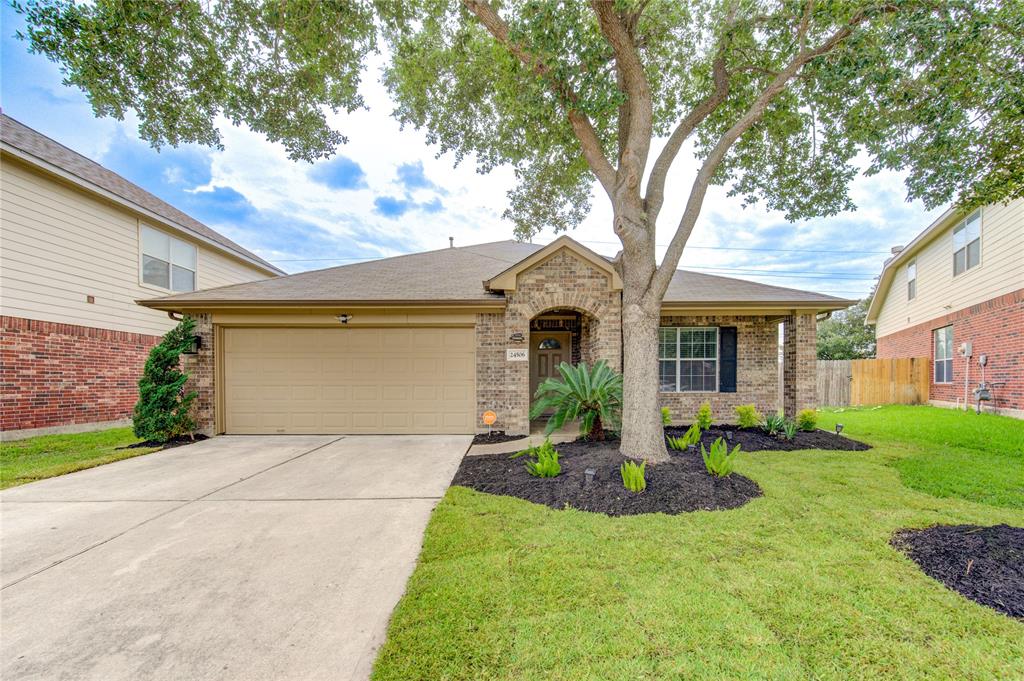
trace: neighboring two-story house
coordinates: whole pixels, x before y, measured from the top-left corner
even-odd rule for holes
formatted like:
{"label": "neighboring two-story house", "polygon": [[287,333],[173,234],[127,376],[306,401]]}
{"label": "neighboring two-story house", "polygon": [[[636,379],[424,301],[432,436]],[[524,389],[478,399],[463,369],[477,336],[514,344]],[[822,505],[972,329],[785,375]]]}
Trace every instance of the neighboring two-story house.
{"label": "neighboring two-story house", "polygon": [[973,392],[984,376],[993,399],[984,408],[1024,418],[1024,199],[990,205],[966,214],[951,210],[944,214],[885,264],[866,321],[876,327],[878,358],[930,357],[932,361],[930,401],[941,406],[976,404]]}
{"label": "neighboring two-story house", "polygon": [[137,306],[136,300],[264,279],[283,274],[278,268],[116,174],[5,115],[0,115],[0,176],[2,183],[0,214],[0,426],[4,440],[42,433],[93,429],[127,421],[137,396],[137,381],[149,349],[176,323],[166,313]]}

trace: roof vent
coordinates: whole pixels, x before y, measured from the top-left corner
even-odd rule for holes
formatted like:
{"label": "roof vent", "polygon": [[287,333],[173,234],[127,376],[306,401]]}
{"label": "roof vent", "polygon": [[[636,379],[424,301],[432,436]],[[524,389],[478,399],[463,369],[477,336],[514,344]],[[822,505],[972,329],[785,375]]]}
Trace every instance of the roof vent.
{"label": "roof vent", "polygon": [[453,236],[449,236],[450,248],[454,248],[454,238]]}
{"label": "roof vent", "polygon": [[895,245],[897,246],[893,246],[890,250],[891,254],[895,256],[902,252],[904,250],[904,246],[902,245]]}

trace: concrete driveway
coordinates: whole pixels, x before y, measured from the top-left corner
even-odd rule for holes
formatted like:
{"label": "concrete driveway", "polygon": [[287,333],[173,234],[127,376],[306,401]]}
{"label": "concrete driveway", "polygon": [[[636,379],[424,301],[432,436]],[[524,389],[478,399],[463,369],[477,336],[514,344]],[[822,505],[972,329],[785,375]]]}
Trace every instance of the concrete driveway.
{"label": "concrete driveway", "polygon": [[0,676],[4,679],[363,679],[368,676],[391,614],[413,569],[429,514],[444,492],[471,440],[469,436],[225,436],[0,492]]}

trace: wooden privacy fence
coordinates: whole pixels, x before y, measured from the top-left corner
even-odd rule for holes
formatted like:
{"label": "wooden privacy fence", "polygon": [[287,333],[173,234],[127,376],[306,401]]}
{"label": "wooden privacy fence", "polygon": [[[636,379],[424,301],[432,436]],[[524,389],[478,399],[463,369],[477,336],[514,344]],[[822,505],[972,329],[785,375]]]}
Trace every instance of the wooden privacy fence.
{"label": "wooden privacy fence", "polygon": [[928,402],[929,394],[931,362],[929,357],[909,358],[818,361],[818,404],[831,406],[889,404],[920,404]]}
{"label": "wooden privacy fence", "polygon": [[818,403],[823,406],[846,406],[850,404],[851,375],[851,360],[818,360],[817,365],[817,395]]}

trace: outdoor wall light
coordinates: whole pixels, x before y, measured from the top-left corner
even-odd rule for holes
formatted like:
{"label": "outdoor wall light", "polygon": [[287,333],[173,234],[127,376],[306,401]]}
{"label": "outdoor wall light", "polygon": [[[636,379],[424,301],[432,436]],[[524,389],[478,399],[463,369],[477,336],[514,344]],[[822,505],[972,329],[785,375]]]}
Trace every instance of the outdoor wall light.
{"label": "outdoor wall light", "polygon": [[525,337],[522,332],[515,332],[510,335],[509,341],[513,343],[525,343]]}
{"label": "outdoor wall light", "polygon": [[183,354],[193,355],[198,353],[202,346],[202,341],[201,336],[197,335],[193,335],[191,339],[191,345],[187,349],[183,351]]}
{"label": "outdoor wall light", "polygon": [[340,314],[336,316],[336,317],[339,322],[343,324],[347,324],[351,320],[352,316],[348,314]]}
{"label": "outdoor wall light", "polygon": [[842,431],[844,427],[842,423],[837,423],[835,426],[835,431],[838,436]]}

